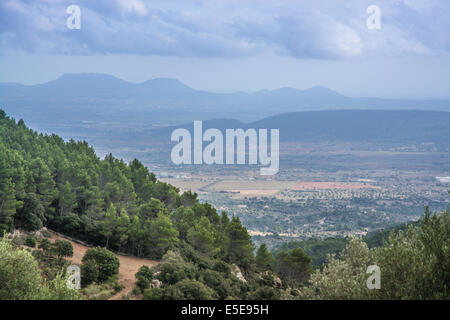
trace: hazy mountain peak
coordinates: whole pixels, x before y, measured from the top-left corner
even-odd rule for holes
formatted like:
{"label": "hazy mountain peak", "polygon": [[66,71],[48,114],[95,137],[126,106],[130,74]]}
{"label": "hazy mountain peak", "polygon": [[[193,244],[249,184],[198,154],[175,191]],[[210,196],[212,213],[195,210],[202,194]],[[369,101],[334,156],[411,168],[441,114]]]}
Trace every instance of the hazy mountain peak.
{"label": "hazy mountain peak", "polygon": [[93,73],[71,73],[69,74],[64,74],[59,77],[55,80],[50,82],[68,82],[75,81],[79,82],[90,81],[96,81],[103,82],[107,81],[109,83],[113,82],[122,83],[129,83],[112,75],[107,74]]}
{"label": "hazy mountain peak", "polygon": [[182,82],[176,79],[172,78],[154,78],[156,79],[148,80],[138,84],[138,88],[152,91],[156,91],[161,93],[190,92],[195,90],[186,85]]}
{"label": "hazy mountain peak", "polygon": [[321,94],[324,95],[324,94],[327,95],[341,96],[342,95],[333,90],[323,86],[317,85],[303,91],[305,91],[311,93]]}
{"label": "hazy mountain peak", "polygon": [[236,113],[240,115],[240,120],[255,120],[255,115],[266,116],[286,112],[312,110],[349,109],[399,109],[450,110],[450,100],[409,100],[399,99],[353,98],[344,96],[333,90],[322,86],[316,86],[303,90],[287,87],[271,90],[263,90],[248,94],[240,93],[216,93],[193,89],[177,79],[169,78],[157,78],[139,83],[133,83],[125,81],[111,75],[92,73],[81,73],[77,74],[65,74],[55,80],[37,85],[25,85],[0,83],[0,104],[5,105],[9,104],[17,110],[35,104],[37,111],[43,104],[58,111],[63,106],[73,105],[76,101],[77,106],[85,106],[90,109],[95,105],[95,110],[110,110],[112,105],[119,106],[130,111],[142,110],[151,111],[170,110],[178,115],[198,112],[201,118],[211,117],[205,113],[210,113],[217,117],[230,117]]}
{"label": "hazy mountain peak", "polygon": [[186,85],[179,80],[174,78],[159,77],[157,78],[152,79],[142,82],[141,83],[141,84],[150,83],[160,83],[176,85],[184,85],[184,86]]}
{"label": "hazy mountain peak", "polygon": [[331,98],[338,97],[344,97],[337,92],[326,87],[320,86],[315,86],[308,89],[303,90],[290,87],[282,87],[277,89],[271,90],[264,90],[258,91],[254,94],[269,97],[275,97],[295,99],[300,99],[304,98],[311,99]]}

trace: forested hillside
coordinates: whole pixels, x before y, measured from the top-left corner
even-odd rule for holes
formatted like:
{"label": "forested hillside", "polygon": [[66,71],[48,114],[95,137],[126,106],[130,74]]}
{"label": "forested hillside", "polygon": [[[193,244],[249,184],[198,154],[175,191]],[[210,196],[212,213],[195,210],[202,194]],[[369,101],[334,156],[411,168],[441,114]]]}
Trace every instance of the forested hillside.
{"label": "forested hillside", "polygon": [[[44,135],[27,128],[23,120],[17,121],[6,116],[5,111],[0,111],[0,233],[10,232],[17,228],[30,231],[39,229],[43,226],[96,246],[106,247],[110,250],[147,258],[160,259],[170,250],[177,256],[177,265],[162,263],[163,268],[175,268],[167,282],[173,285],[182,280],[199,280],[202,272],[209,270],[208,275],[201,275],[216,283],[209,286],[221,288],[221,294],[209,289],[207,298],[224,298],[231,296],[244,298],[260,285],[255,282],[250,288],[232,275],[230,267],[234,264],[240,267],[249,279],[255,276],[253,245],[247,232],[238,218],[229,218],[224,211],[219,215],[211,205],[199,203],[195,194],[188,192],[180,195],[177,188],[159,181],[136,159],[128,164],[109,155],[102,160],[97,157],[94,151],[86,142],[64,141],[56,135]],[[225,285],[220,282],[231,277]]]}
{"label": "forested hillside", "polygon": [[[0,299],[76,299],[86,297],[87,285],[108,282],[119,291],[121,285],[116,281],[120,261],[111,251],[160,260],[156,267],[142,266],[136,274],[135,298],[150,299],[432,299],[449,299],[450,265],[449,242],[450,226],[449,211],[433,215],[426,211],[425,217],[418,222],[398,229],[388,237],[385,232],[364,240],[353,238],[346,240],[310,240],[304,243],[292,243],[273,255],[263,243],[254,254],[254,246],[247,231],[238,218],[229,218],[225,212],[219,214],[210,204],[198,202],[196,194],[188,192],[181,194],[177,188],[159,181],[136,159],[128,164],[110,155],[101,160],[86,142],[64,141],[56,135],[43,135],[28,129],[21,119],[17,122],[0,109],[0,233],[8,233],[16,229],[32,231],[40,229],[44,226],[97,247],[89,249],[82,259],[81,282],[84,287],[83,296],[64,287],[65,258],[73,254],[72,245],[67,241],[40,240],[39,247],[31,254],[4,238],[0,242]],[[378,265],[381,271],[382,285],[379,290],[369,290],[365,283],[370,274],[366,272],[368,265]],[[29,238],[25,244],[29,249],[36,247],[36,240]],[[326,253],[339,253],[335,258]]]}
{"label": "forested hillside", "polygon": [[179,195],[179,190],[171,185],[158,181],[153,174],[136,159],[128,164],[109,155],[103,160],[99,159],[92,148],[86,142],[64,141],[56,135],[41,135],[27,128],[22,120],[17,123],[2,111],[0,115],[0,162],[1,170],[0,190],[2,201],[0,216],[0,231],[12,231],[15,227],[27,230],[38,230],[44,225],[52,229],[95,245],[105,246],[116,251],[158,259],[169,249],[173,248],[181,241],[189,242],[194,248],[206,254],[218,254],[229,262],[245,265],[253,250],[248,234],[237,219],[229,220],[225,214],[220,215],[208,204],[201,204],[196,200],[196,195],[189,192]]}

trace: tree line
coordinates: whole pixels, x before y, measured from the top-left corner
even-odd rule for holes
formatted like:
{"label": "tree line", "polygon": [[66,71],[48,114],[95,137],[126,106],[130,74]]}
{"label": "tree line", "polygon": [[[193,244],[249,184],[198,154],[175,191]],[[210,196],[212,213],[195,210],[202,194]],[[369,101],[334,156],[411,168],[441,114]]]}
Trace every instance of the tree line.
{"label": "tree line", "polygon": [[71,140],[67,142],[56,135],[44,135],[27,128],[22,120],[16,121],[10,118],[1,109],[0,114],[0,233],[9,232],[16,228],[32,231],[46,226],[54,230],[98,246],[103,246],[113,251],[149,258],[160,259],[164,253],[178,245],[180,241],[185,241],[204,254],[220,258],[244,266],[251,262],[254,248],[247,231],[238,218],[230,218],[224,213],[219,214],[211,205],[199,202],[195,193],[187,192],[180,195],[176,187],[160,181],[136,158],[128,164],[110,154],[100,160],[88,143]]}

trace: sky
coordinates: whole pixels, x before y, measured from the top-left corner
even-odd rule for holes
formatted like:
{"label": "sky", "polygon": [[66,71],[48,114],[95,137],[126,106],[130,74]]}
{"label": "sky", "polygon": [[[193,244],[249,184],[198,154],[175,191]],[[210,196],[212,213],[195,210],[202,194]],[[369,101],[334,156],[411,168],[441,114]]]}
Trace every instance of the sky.
{"label": "sky", "polygon": [[[346,95],[394,98],[450,98],[450,2],[446,0],[248,0],[154,0],[150,1],[138,0],[1,0],[0,5],[0,82],[13,82],[32,84],[50,81],[66,73],[107,73],[131,82],[139,82],[159,77],[176,78],[194,88],[216,92],[251,91],[289,87],[304,89],[318,85],[325,86]],[[71,4],[80,7],[80,29],[71,29],[66,25],[72,14],[65,12]],[[373,28],[374,17],[373,4],[379,11],[379,28]]]}

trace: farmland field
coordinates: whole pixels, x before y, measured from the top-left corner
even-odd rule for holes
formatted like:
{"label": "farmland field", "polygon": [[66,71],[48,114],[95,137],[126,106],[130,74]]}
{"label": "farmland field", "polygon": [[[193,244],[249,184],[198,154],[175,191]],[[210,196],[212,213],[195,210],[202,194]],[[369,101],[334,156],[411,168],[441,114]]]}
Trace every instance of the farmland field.
{"label": "farmland field", "polygon": [[[426,150],[418,152],[415,146],[374,146],[314,144],[314,145],[303,144],[283,144],[279,174],[268,178],[259,176],[257,168],[242,166],[195,166],[179,168],[175,166],[163,168],[174,177],[162,179],[178,187],[183,191],[190,190],[197,192],[200,200],[209,202],[219,209],[240,217],[256,243],[265,242],[273,248],[286,241],[314,237],[324,237],[354,235],[363,235],[371,231],[417,219],[423,214],[424,206],[429,205],[432,211],[445,210],[450,204],[448,193],[449,184],[435,177],[444,177],[449,175],[450,169],[449,153],[440,151],[433,152]],[[192,180],[181,178],[182,174],[190,176]]]}
{"label": "farmland field", "polygon": [[299,182],[289,188],[292,190],[318,190],[333,189],[346,190],[369,189],[379,189],[381,187],[368,184],[354,183],[331,182]]}

